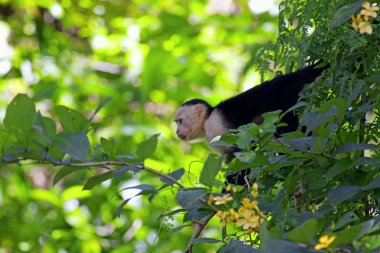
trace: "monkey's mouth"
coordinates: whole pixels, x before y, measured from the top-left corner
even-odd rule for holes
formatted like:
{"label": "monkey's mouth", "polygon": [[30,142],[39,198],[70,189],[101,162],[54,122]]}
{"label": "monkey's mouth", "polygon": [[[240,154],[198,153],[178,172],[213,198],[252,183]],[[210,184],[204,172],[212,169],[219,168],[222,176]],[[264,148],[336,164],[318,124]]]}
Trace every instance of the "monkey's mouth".
{"label": "monkey's mouth", "polygon": [[182,140],[186,140],[186,136],[185,135],[177,134],[178,137]]}

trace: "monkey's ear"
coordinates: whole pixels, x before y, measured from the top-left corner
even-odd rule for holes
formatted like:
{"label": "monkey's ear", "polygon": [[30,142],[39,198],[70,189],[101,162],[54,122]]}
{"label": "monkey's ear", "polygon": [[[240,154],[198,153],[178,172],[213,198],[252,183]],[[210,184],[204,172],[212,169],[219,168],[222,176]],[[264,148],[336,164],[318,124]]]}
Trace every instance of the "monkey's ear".
{"label": "monkey's ear", "polygon": [[200,105],[201,104],[196,104],[195,107],[196,113],[197,111],[200,116],[203,112],[205,112],[205,110],[204,106]]}

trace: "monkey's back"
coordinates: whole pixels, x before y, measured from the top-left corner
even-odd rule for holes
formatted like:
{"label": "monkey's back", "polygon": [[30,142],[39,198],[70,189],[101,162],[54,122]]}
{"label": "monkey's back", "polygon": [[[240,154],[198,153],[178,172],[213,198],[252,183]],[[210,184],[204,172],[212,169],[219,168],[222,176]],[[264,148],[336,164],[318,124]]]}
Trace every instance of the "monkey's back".
{"label": "monkey's back", "polygon": [[[324,68],[315,68],[311,66],[304,69],[291,73],[279,76],[269,81],[267,81],[240,94],[222,102],[215,107],[221,111],[227,122],[231,124],[230,128],[236,128],[244,124],[251,123],[254,117],[270,111],[281,110],[284,112],[297,103],[300,92],[305,85],[314,81],[322,72]],[[291,126],[293,128],[298,126],[298,120],[295,116],[290,116],[286,115],[284,122],[295,126]]]}

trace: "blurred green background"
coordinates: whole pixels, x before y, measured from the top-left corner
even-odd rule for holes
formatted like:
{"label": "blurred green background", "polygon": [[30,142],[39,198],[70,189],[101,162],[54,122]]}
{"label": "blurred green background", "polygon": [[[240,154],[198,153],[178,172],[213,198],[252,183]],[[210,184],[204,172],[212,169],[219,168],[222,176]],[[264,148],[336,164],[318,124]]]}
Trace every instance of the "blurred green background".
{"label": "blurred green background", "polygon": [[[100,103],[107,98],[113,99],[94,117],[98,127],[89,134],[94,146],[100,137],[116,138],[127,152],[133,153],[140,142],[146,137],[154,133],[161,133],[158,148],[153,157],[146,162],[147,166],[166,172],[180,168],[185,168],[189,185],[197,183],[200,168],[209,150],[206,143],[187,144],[177,139],[174,132],[173,113],[184,100],[196,97],[206,99],[215,105],[219,101],[259,83],[260,77],[255,67],[258,52],[265,45],[277,38],[278,5],[272,1],[260,0],[243,1],[233,0],[187,1],[161,0],[110,1],[70,0],[0,0],[0,119],[4,118],[6,106],[17,93],[25,93],[32,97],[43,115],[50,115],[56,105],[63,105],[82,111],[89,118]],[[185,228],[173,236],[170,230],[181,224],[182,216],[166,219],[157,219],[160,215],[171,211],[175,205],[174,193],[169,190],[163,191],[151,203],[145,198],[134,198],[125,208],[120,218],[115,215],[118,205],[134,192],[128,190],[118,194],[121,189],[146,182],[159,186],[161,181],[145,174],[133,176],[124,175],[118,179],[109,180],[89,191],[82,191],[82,186],[88,176],[95,175],[97,171],[84,171],[68,177],[53,186],[52,180],[57,169],[33,164],[24,164],[20,166],[10,165],[0,167],[0,252],[89,252],[181,252],[186,246],[192,232],[192,228]],[[220,227],[217,220],[205,232],[206,237],[220,238]],[[196,245],[195,252],[214,252],[220,245]]]}

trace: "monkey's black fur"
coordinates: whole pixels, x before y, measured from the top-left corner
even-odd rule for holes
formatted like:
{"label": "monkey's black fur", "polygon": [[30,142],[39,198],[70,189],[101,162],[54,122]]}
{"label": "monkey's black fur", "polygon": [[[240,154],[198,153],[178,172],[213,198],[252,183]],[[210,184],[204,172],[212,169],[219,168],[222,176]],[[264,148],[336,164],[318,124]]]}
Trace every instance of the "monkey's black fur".
{"label": "monkey's black fur", "polygon": [[[182,105],[188,105],[201,104],[206,106],[208,114],[217,109],[224,119],[225,123],[228,128],[234,129],[245,124],[251,123],[255,117],[259,116],[264,113],[279,110],[284,112],[296,104],[301,90],[305,85],[314,81],[323,71],[326,67],[320,68],[316,68],[316,64],[297,71],[276,77],[233,97],[226,100],[213,107],[209,105],[206,101],[199,99],[194,99],[186,102]],[[288,125],[280,127],[276,130],[278,135],[285,133],[294,131],[298,128],[299,122],[298,118],[293,112],[289,112],[280,121]],[[227,182],[243,185],[245,185],[244,176],[249,174],[249,170],[244,170],[239,173],[227,176]]]}
{"label": "monkey's black fur", "polygon": [[[264,113],[279,110],[284,112],[297,103],[300,91],[301,91],[305,84],[308,84],[312,82],[319,76],[325,68],[317,68],[313,65],[295,72],[279,76],[269,81],[267,81],[244,92],[226,100],[213,107],[210,106],[206,101],[199,99],[193,99],[186,102],[182,105],[190,105],[201,104],[206,106],[209,115],[214,109],[218,109],[218,111],[223,116],[228,128],[234,129],[245,124],[251,123],[256,116],[259,116]],[[295,131],[298,126],[298,118],[293,112],[289,112],[283,117],[281,122],[287,123],[287,126],[279,127],[276,132],[279,134]]]}

